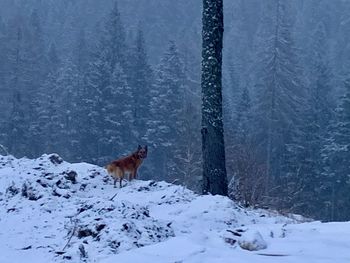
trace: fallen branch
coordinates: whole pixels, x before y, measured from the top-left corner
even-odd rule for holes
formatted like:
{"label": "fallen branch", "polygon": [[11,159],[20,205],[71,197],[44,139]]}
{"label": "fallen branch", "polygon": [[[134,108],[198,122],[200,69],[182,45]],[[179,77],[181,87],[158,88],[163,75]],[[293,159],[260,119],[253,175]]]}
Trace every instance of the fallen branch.
{"label": "fallen branch", "polygon": [[113,201],[113,200],[117,195],[119,193],[116,193],[113,197],[108,200],[112,201]]}
{"label": "fallen branch", "polygon": [[257,255],[263,256],[278,257],[286,257],[291,255],[285,254],[281,254],[267,253],[257,253]]}
{"label": "fallen branch", "polygon": [[174,184],[180,181],[179,179],[175,179],[174,182],[173,180],[171,184]]}
{"label": "fallen branch", "polygon": [[21,250],[27,250],[32,249],[32,246],[31,245],[29,246],[18,249]]}
{"label": "fallen branch", "polygon": [[5,155],[10,155],[6,148],[7,147],[4,147],[1,143],[0,145],[0,149],[1,149],[7,154]]}
{"label": "fallen branch", "polygon": [[77,227],[77,221],[75,218],[74,222],[74,226],[71,234],[66,244],[62,250],[62,253],[70,243],[71,240],[73,236],[76,231]]}

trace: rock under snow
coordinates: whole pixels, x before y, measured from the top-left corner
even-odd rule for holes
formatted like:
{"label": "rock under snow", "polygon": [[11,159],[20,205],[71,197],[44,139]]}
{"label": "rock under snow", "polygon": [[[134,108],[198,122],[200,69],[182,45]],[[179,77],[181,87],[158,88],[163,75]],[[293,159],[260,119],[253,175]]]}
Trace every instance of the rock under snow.
{"label": "rock under snow", "polygon": [[265,249],[267,248],[267,244],[265,240],[263,238],[259,231],[246,231],[238,241],[239,246],[243,249],[251,251],[256,251],[260,250]]}

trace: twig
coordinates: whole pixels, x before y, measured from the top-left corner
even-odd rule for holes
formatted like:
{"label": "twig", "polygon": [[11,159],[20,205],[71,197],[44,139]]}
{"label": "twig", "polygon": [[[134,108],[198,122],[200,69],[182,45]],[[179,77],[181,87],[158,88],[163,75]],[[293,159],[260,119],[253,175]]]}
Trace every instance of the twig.
{"label": "twig", "polygon": [[[113,201],[113,200],[117,195],[119,193],[117,193],[113,195],[114,196],[110,198],[109,201]],[[102,208],[97,211],[99,213],[106,208]]]}
{"label": "twig", "polygon": [[13,158],[8,151],[6,147],[1,144],[0,143],[0,148],[4,153],[5,151],[6,156],[10,157],[9,158],[9,162],[11,166],[13,166],[13,162],[12,164]]}
{"label": "twig", "polygon": [[108,200],[112,201],[113,201],[113,200],[117,195],[119,193],[116,193],[113,197]]}
{"label": "twig", "polygon": [[174,182],[173,180],[171,184],[174,184],[180,181],[179,179],[175,179]]}
{"label": "twig", "polygon": [[1,144],[0,143],[0,148],[7,154],[5,155],[10,155],[6,148]]}
{"label": "twig", "polygon": [[257,255],[264,256],[279,257],[286,257],[291,255],[285,254],[280,254],[266,253],[257,253]]}
{"label": "twig", "polygon": [[69,244],[76,230],[77,226],[77,221],[75,218],[74,222],[74,226],[71,234],[66,244],[62,250],[63,252]]}

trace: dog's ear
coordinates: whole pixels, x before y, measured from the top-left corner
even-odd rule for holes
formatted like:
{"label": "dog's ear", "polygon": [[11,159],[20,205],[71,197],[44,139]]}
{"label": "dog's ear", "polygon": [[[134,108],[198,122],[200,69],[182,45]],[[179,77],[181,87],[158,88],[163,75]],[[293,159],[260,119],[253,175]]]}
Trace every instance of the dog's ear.
{"label": "dog's ear", "polygon": [[147,153],[148,151],[148,146],[146,144],[144,148]]}
{"label": "dog's ear", "polygon": [[142,148],[142,146],[140,145],[138,145],[138,150],[141,150]]}

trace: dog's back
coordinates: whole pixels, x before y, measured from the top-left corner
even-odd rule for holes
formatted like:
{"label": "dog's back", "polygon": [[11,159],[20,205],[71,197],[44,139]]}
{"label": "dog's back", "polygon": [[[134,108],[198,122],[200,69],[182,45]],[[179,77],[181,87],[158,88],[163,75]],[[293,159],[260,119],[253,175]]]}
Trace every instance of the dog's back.
{"label": "dog's back", "polygon": [[139,168],[143,161],[143,159],[140,159],[135,156],[135,154],[132,154],[132,155],[116,160],[112,162],[115,166],[119,167],[126,172],[131,172]]}

